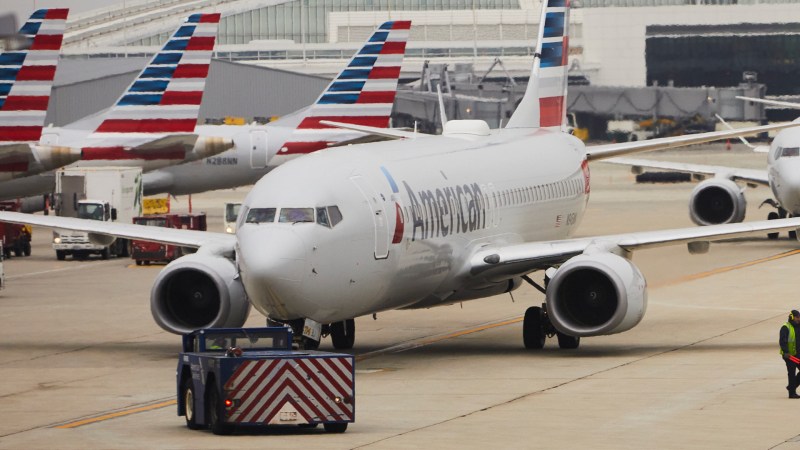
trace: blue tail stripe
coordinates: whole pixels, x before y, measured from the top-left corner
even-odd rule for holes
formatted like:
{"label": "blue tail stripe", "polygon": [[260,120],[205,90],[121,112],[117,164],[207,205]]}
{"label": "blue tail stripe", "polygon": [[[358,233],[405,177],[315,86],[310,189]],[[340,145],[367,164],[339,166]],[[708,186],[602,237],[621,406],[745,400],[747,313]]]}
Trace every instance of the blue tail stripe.
{"label": "blue tail stripe", "polygon": [[317,103],[319,104],[353,104],[357,101],[360,94],[356,93],[348,93],[344,94],[324,94]]}
{"label": "blue tail stripe", "polygon": [[169,80],[137,80],[131,87],[128,92],[161,92],[165,91],[169,83]]}
{"label": "blue tail stripe", "polygon": [[347,69],[342,71],[337,80],[367,79],[371,73],[371,69],[356,69],[358,70],[351,69]]}
{"label": "blue tail stripe", "polygon": [[194,33],[196,26],[192,25],[183,25],[175,32],[174,37],[191,37]]}
{"label": "blue tail stripe", "polygon": [[336,82],[332,83],[327,92],[333,92],[356,91],[361,91],[366,82],[362,81],[356,82],[354,81],[347,81],[343,82]]}
{"label": "blue tail stripe", "polygon": [[385,42],[388,37],[388,32],[376,32],[370,37],[369,42]]}
{"label": "blue tail stripe", "polygon": [[7,83],[0,83],[0,96],[6,96],[9,94],[13,84]]}
{"label": "blue tail stripe", "polygon": [[379,28],[381,30],[390,30],[393,28],[394,22],[392,21],[390,22],[386,22],[382,24]]}
{"label": "blue tail stripe", "polygon": [[201,18],[203,14],[192,14],[187,20],[188,23],[199,23]]}
{"label": "blue tail stripe", "polygon": [[370,44],[366,45],[360,50],[358,54],[361,55],[376,55],[380,54],[381,50],[382,50],[383,44]]}
{"label": "blue tail stripe", "polygon": [[140,76],[139,79],[152,78],[171,78],[174,71],[176,67],[147,67]]}
{"label": "blue tail stripe", "polygon": [[542,46],[542,51],[540,67],[544,68],[549,67],[555,67],[562,66],[563,48],[563,42],[555,42],[553,43],[544,43]]}
{"label": "blue tail stripe", "polygon": [[14,81],[16,78],[18,71],[19,73],[19,68],[0,68],[0,80],[7,80]]}
{"label": "blue tail stripe", "polygon": [[33,19],[44,19],[48,10],[46,9],[39,9],[32,14],[30,18]]}
{"label": "blue tail stripe", "polygon": [[26,57],[26,53],[12,52],[0,54],[0,66],[13,66],[22,65]]}
{"label": "blue tail stripe", "polygon": [[183,51],[187,48],[189,40],[184,39],[178,40],[171,40],[165,45],[163,50],[172,50]]}
{"label": "blue tail stripe", "polygon": [[559,37],[564,35],[565,25],[565,14],[562,12],[551,12],[547,14],[545,19],[544,38]]}
{"label": "blue tail stripe", "polygon": [[26,22],[20,30],[19,34],[26,35],[35,35],[39,32],[42,22]]}
{"label": "blue tail stripe", "polygon": [[182,53],[159,53],[154,59],[151,64],[159,65],[164,64],[178,64],[182,57]]}
{"label": "blue tail stripe", "polygon": [[0,98],[0,108],[1,110],[5,101],[5,98]]}
{"label": "blue tail stripe", "polygon": [[124,96],[118,101],[117,106],[134,106],[157,105],[160,103],[162,95],[160,94],[152,94],[148,95],[136,94],[129,94]]}
{"label": "blue tail stripe", "polygon": [[377,60],[377,57],[363,57],[355,56],[348,66],[349,67],[373,67]]}

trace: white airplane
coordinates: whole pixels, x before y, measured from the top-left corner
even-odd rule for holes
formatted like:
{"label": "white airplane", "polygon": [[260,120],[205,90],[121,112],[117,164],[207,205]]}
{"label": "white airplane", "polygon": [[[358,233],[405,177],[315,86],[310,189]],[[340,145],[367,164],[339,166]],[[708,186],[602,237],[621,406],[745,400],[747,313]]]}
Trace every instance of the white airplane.
{"label": "white airplane", "polygon": [[[779,131],[768,149],[764,146],[753,147],[746,142],[755,152],[767,153],[767,170],[762,170],[628,158],[614,158],[605,162],[632,166],[633,172],[640,172],[644,167],[668,171],[692,174],[706,178],[695,187],[690,195],[689,204],[690,219],[697,225],[708,225],[743,222],[746,210],[745,186],[769,186],[775,198],[769,199],[762,204],[769,204],[778,210],[768,213],[768,220],[800,216],[800,130],[792,128]],[[800,104],[745,97],[736,97],[743,100],[791,108],[800,109]],[[774,239],[778,237],[778,233],[768,233],[769,238]],[[794,237],[794,231],[789,231],[790,237]]]}
{"label": "white airplane", "polygon": [[181,195],[253,184],[274,167],[299,156],[364,137],[362,133],[325,125],[319,122],[325,120],[387,128],[397,89],[398,80],[411,25],[411,21],[388,21],[379,26],[345,67],[311,106],[266,125],[232,126],[198,126],[195,132],[203,136],[223,136],[233,140],[234,148],[216,156],[192,163],[167,167],[143,175],[144,195],[163,193]]}
{"label": "white airplane", "polygon": [[34,12],[18,32],[28,42],[18,43],[20,48],[9,48],[0,55],[0,181],[32,175],[57,168],[78,160],[81,155],[80,150],[63,147],[41,146],[37,145],[42,132],[64,33],[69,9],[39,9]]}
{"label": "white airplane", "polygon": [[427,308],[510,292],[526,281],[538,287],[528,274],[548,270],[545,305],[526,310],[522,337],[527,348],[542,348],[547,336],[557,335],[560,347],[576,348],[581,337],[621,333],[640,323],[647,306],[646,279],[630,259],[635,250],[686,243],[692,253],[708,251],[710,241],[800,227],[800,218],[570,239],[584,214],[590,191],[589,162],[635,152],[674,147],[791,126],[780,125],[589,147],[565,131],[568,9],[565,0],[545,1],[532,74],[525,96],[505,128],[491,131],[483,121],[449,121],[442,136],[422,136],[390,130],[365,130],[407,139],[334,148],[289,161],[262,178],[244,200],[235,235],[0,212],[0,221],[86,231],[99,240],[114,236],[196,247],[198,252],[178,258],[158,274],[151,292],[151,311],[158,325],[176,334],[199,328],[240,326],[247,318],[251,304],[271,320],[296,327],[306,347],[316,347],[325,328],[338,349],[353,347],[355,332],[353,318],[393,309]]}
{"label": "white airplane", "polygon": [[[80,149],[83,157],[69,167],[114,166],[141,167],[146,171],[184,162],[197,160],[225,151],[233,145],[229,139],[217,137],[198,137],[195,128],[216,37],[220,13],[191,15],[182,24],[110,109],[61,128],[48,127],[43,129],[39,146],[56,146]],[[10,199],[48,193],[52,191],[54,184],[52,171],[45,174],[0,182],[0,199]]]}

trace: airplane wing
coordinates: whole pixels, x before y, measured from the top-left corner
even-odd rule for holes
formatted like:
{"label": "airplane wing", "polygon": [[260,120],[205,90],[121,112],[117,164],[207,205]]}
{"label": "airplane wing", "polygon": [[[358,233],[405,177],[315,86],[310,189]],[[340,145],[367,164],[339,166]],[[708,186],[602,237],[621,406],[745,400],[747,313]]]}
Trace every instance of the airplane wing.
{"label": "airplane wing", "polygon": [[162,151],[166,149],[173,148],[186,149],[191,150],[195,145],[198,138],[198,134],[180,134],[176,135],[168,135],[142,144],[132,148],[131,150],[135,150],[141,152],[156,151]]}
{"label": "airplane wing", "polygon": [[136,239],[195,248],[201,248],[219,254],[232,254],[237,239],[233,234],[180,229],[165,228],[115,222],[106,222],[64,217],[35,215],[0,211],[0,222],[5,222],[36,225],[54,229],[64,229],[131,239]]}
{"label": "airplane wing", "polygon": [[361,132],[366,134],[379,136],[391,139],[412,139],[429,135],[421,133],[396,129],[382,128],[338,122],[325,120],[321,120],[320,123],[326,125],[348,130]]}
{"label": "airplane wing", "polygon": [[690,252],[701,253],[705,251],[709,242],[781,231],[796,230],[800,225],[800,218],[784,219],[666,230],[641,232],[553,241],[546,241],[508,245],[500,247],[487,247],[480,250],[472,257],[469,267],[469,275],[480,280],[495,282],[522,275],[538,270],[544,270],[585,252],[602,251],[620,254],[625,254],[637,250],[681,244],[688,244]]}
{"label": "airplane wing", "polygon": [[607,163],[631,166],[636,173],[642,167],[658,169],[667,171],[702,175],[707,176],[717,176],[730,179],[736,181],[741,181],[752,184],[765,185],[769,185],[768,175],[766,171],[762,170],[737,168],[729,167],[671,162],[628,158],[615,158],[602,161]]}
{"label": "airplane wing", "polygon": [[736,96],[737,99],[774,106],[795,109],[800,109],[800,103],[788,102],[781,101],[756,98],[747,97],[743,96]]}
{"label": "airplane wing", "polygon": [[703,133],[653,139],[649,140],[607,144],[587,147],[587,159],[591,161],[605,159],[635,153],[673,148],[709,142],[718,140],[758,134],[770,131],[775,131],[800,125],[800,123],[786,123],[769,125]]}

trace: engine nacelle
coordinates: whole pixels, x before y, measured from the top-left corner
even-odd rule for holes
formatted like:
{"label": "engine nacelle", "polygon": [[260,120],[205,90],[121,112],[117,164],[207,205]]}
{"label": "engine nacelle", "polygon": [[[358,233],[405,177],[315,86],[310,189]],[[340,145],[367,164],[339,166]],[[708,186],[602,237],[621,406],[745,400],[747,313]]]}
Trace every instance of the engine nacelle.
{"label": "engine nacelle", "polygon": [[613,334],[629,330],[640,322],[646,309],[647,300],[645,279],[637,267],[627,259],[611,253],[596,253],[576,256],[570,259],[558,269],[548,284],[546,298],[548,315],[552,324],[558,331],[571,336],[592,336]]}
{"label": "engine nacelle", "polygon": [[224,257],[201,254],[190,254],[177,259],[166,266],[158,275],[151,290],[151,312],[156,322],[165,330],[180,335],[200,328],[241,327],[247,319],[251,307],[241,281],[236,277],[237,273],[234,262]]}
{"label": "engine nacelle", "polygon": [[697,185],[692,192],[690,197],[689,206],[691,220],[699,226],[742,222],[745,216],[746,208],[746,200],[742,189],[734,182],[725,178],[712,178]]}

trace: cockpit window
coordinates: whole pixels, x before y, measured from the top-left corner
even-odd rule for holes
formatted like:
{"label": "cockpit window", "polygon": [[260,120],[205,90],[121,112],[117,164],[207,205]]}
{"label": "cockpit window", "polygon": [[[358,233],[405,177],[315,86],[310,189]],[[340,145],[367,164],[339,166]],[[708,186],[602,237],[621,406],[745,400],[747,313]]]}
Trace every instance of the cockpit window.
{"label": "cockpit window", "polygon": [[276,213],[276,208],[252,208],[247,211],[246,223],[253,223],[257,224],[262,223],[269,223],[274,222]]}
{"label": "cockpit window", "polygon": [[328,227],[330,227],[330,224],[328,218],[327,209],[324,207],[318,207],[320,208],[316,208],[317,217],[316,222],[321,225]]}
{"label": "cockpit window", "polygon": [[308,222],[314,222],[314,208],[281,208],[279,219],[279,222],[287,223]]}
{"label": "cockpit window", "polygon": [[786,147],[788,148],[783,148],[781,153],[781,157],[795,157],[800,156],[800,147]]}
{"label": "cockpit window", "polygon": [[330,225],[332,228],[342,221],[343,218],[338,206],[330,206],[327,208]]}

